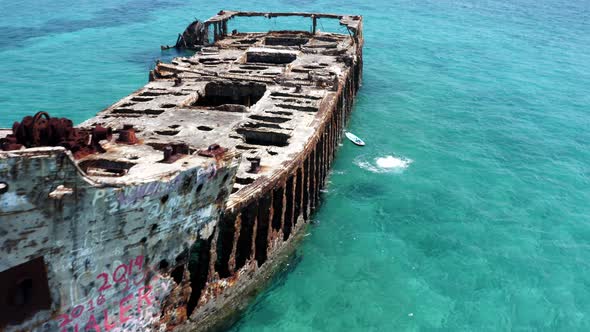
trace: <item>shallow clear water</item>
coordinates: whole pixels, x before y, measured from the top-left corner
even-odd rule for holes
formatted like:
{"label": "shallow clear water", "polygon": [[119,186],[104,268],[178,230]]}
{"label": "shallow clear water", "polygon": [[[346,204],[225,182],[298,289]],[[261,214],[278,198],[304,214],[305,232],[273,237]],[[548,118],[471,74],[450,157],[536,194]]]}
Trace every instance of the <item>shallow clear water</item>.
{"label": "shallow clear water", "polygon": [[[232,331],[539,331],[590,331],[590,131],[590,1],[528,0],[346,1],[314,0],[265,2],[147,0],[115,1],[0,1],[5,14],[0,22],[0,56],[3,65],[0,80],[0,125],[5,126],[37,110],[49,110],[53,114],[72,117],[79,122],[143,85],[155,59],[173,57],[173,52],[161,52],[158,45],[175,42],[175,37],[194,17],[207,18],[221,8],[323,11],[365,15],[365,75],[349,128],[368,143],[361,149],[346,141],[338,153],[323,204],[291,270],[262,295]],[[274,28],[279,23],[262,20],[256,28]]]}

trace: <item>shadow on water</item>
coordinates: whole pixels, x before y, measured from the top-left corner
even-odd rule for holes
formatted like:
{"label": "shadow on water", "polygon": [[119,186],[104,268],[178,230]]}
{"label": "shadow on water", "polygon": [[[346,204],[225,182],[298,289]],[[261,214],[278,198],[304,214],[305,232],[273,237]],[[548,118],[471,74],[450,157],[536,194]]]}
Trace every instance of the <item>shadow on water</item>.
{"label": "shadow on water", "polygon": [[92,19],[60,19],[50,20],[39,27],[0,26],[0,34],[3,38],[0,39],[0,50],[16,47],[21,47],[26,45],[28,40],[34,38],[42,37],[54,34],[69,33],[91,28],[100,28],[122,26],[146,21],[151,18],[151,12],[165,8],[183,6],[183,3],[178,1],[158,0],[131,0],[133,1],[123,3],[119,6],[114,8],[108,8],[97,11]]}
{"label": "shadow on water", "polygon": [[341,190],[342,192],[347,194],[348,197],[353,196],[359,200],[373,200],[378,198],[387,197],[387,194],[391,192],[391,189],[387,187],[387,185],[383,183],[371,181],[359,181],[344,186]]}

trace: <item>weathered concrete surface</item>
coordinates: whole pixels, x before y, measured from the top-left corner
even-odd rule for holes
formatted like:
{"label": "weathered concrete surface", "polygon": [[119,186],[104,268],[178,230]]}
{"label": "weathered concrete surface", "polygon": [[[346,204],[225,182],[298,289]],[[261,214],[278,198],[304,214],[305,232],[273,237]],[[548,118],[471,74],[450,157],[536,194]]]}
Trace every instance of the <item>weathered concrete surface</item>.
{"label": "weathered concrete surface", "polygon": [[247,269],[232,282],[228,281],[231,285],[231,290],[220,296],[220,301],[212,301],[199,310],[202,314],[196,319],[191,319],[174,331],[178,332],[222,331],[230,327],[238,320],[240,316],[247,308],[249,303],[267,286],[273,281],[273,277],[278,273],[290,270],[289,263],[293,261],[297,247],[305,237],[305,230],[308,225],[301,220],[301,228],[294,232],[292,237],[261,266],[257,268],[253,266]]}
{"label": "weathered concrete surface", "polygon": [[[222,159],[203,164],[201,160],[186,159],[182,165],[171,165],[166,173],[155,179],[139,177],[135,182],[120,186],[87,177],[77,166],[70,153],[61,148],[37,148],[0,154],[0,179],[10,187],[0,197],[0,256],[0,287],[9,304],[2,316],[6,331],[23,330],[57,331],[65,329],[116,330],[146,331],[170,324],[178,324],[186,320],[186,312],[175,311],[167,322],[159,316],[166,310],[163,299],[175,296],[179,305],[188,302],[188,296],[176,293],[180,289],[191,287],[186,273],[191,247],[197,239],[210,237],[231,188],[238,160],[229,154]],[[14,276],[15,267],[41,257],[45,266],[32,266]],[[33,317],[21,316],[26,306],[39,310]],[[27,317],[26,323],[18,323]]]}
{"label": "weathered concrete surface", "polygon": [[[20,303],[19,312],[0,321],[7,330],[105,330],[209,330],[220,326],[258,290],[294,249],[316,207],[356,93],[360,85],[362,73],[362,17],[305,13],[221,12],[196,29],[199,52],[188,58],[176,58],[169,64],[159,63],[150,74],[150,83],[79,126],[80,134],[97,132],[95,128],[113,128],[115,137],[90,144],[97,152],[72,154],[62,148],[39,148],[0,152],[0,278],[20,290],[10,298]],[[293,16],[311,17],[314,30],[259,33],[229,33],[228,23],[234,16]],[[317,20],[335,19],[348,29],[348,35],[317,32]],[[33,297],[46,300],[29,304],[31,288],[23,271],[34,271],[43,278],[34,280]],[[0,129],[0,138],[11,133]]]}

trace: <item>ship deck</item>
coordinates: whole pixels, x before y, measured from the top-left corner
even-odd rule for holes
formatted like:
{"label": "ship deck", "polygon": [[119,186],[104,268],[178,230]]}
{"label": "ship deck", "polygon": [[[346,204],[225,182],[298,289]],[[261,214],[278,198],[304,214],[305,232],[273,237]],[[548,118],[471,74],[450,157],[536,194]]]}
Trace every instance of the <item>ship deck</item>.
{"label": "ship deck", "polygon": [[[193,56],[176,58],[170,63],[159,63],[153,72],[150,83],[81,124],[80,128],[89,129],[97,125],[114,128],[133,127],[140,144],[132,145],[102,142],[106,152],[87,156],[77,161],[82,165],[93,165],[94,177],[102,182],[107,181],[119,184],[165,173],[184,162],[184,156],[217,144],[221,147],[242,152],[242,160],[229,203],[245,199],[255,191],[257,179],[278,177],[304,149],[321,122],[323,110],[327,110],[348,68],[347,62],[356,52],[355,39],[348,35],[316,32],[280,31],[264,33],[236,33],[225,36],[210,47],[205,47]],[[112,174],[96,171],[99,164],[112,165],[105,160],[133,166],[114,178]],[[174,163],[162,163],[165,147],[188,146],[188,152],[180,155]]]}

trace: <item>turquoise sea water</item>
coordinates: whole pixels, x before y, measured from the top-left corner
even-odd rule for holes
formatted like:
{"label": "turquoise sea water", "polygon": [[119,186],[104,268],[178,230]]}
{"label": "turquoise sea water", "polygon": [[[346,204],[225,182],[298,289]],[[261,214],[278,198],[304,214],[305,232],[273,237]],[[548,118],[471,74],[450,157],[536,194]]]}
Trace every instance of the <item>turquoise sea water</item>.
{"label": "turquoise sea water", "polygon": [[[79,122],[143,85],[155,58],[167,59],[175,54],[158,50],[160,44],[172,43],[193,17],[208,18],[220,9],[287,10],[323,11],[365,15],[365,79],[349,127],[369,144],[360,149],[345,141],[339,152],[322,205],[291,269],[262,294],[233,331],[590,331],[590,1],[474,0],[410,0],[341,1],[325,0],[237,1],[115,0],[94,1],[0,0],[4,14],[0,24],[0,125],[5,127],[38,109],[69,117]],[[259,29],[274,28],[278,23],[271,20],[257,23]]]}

